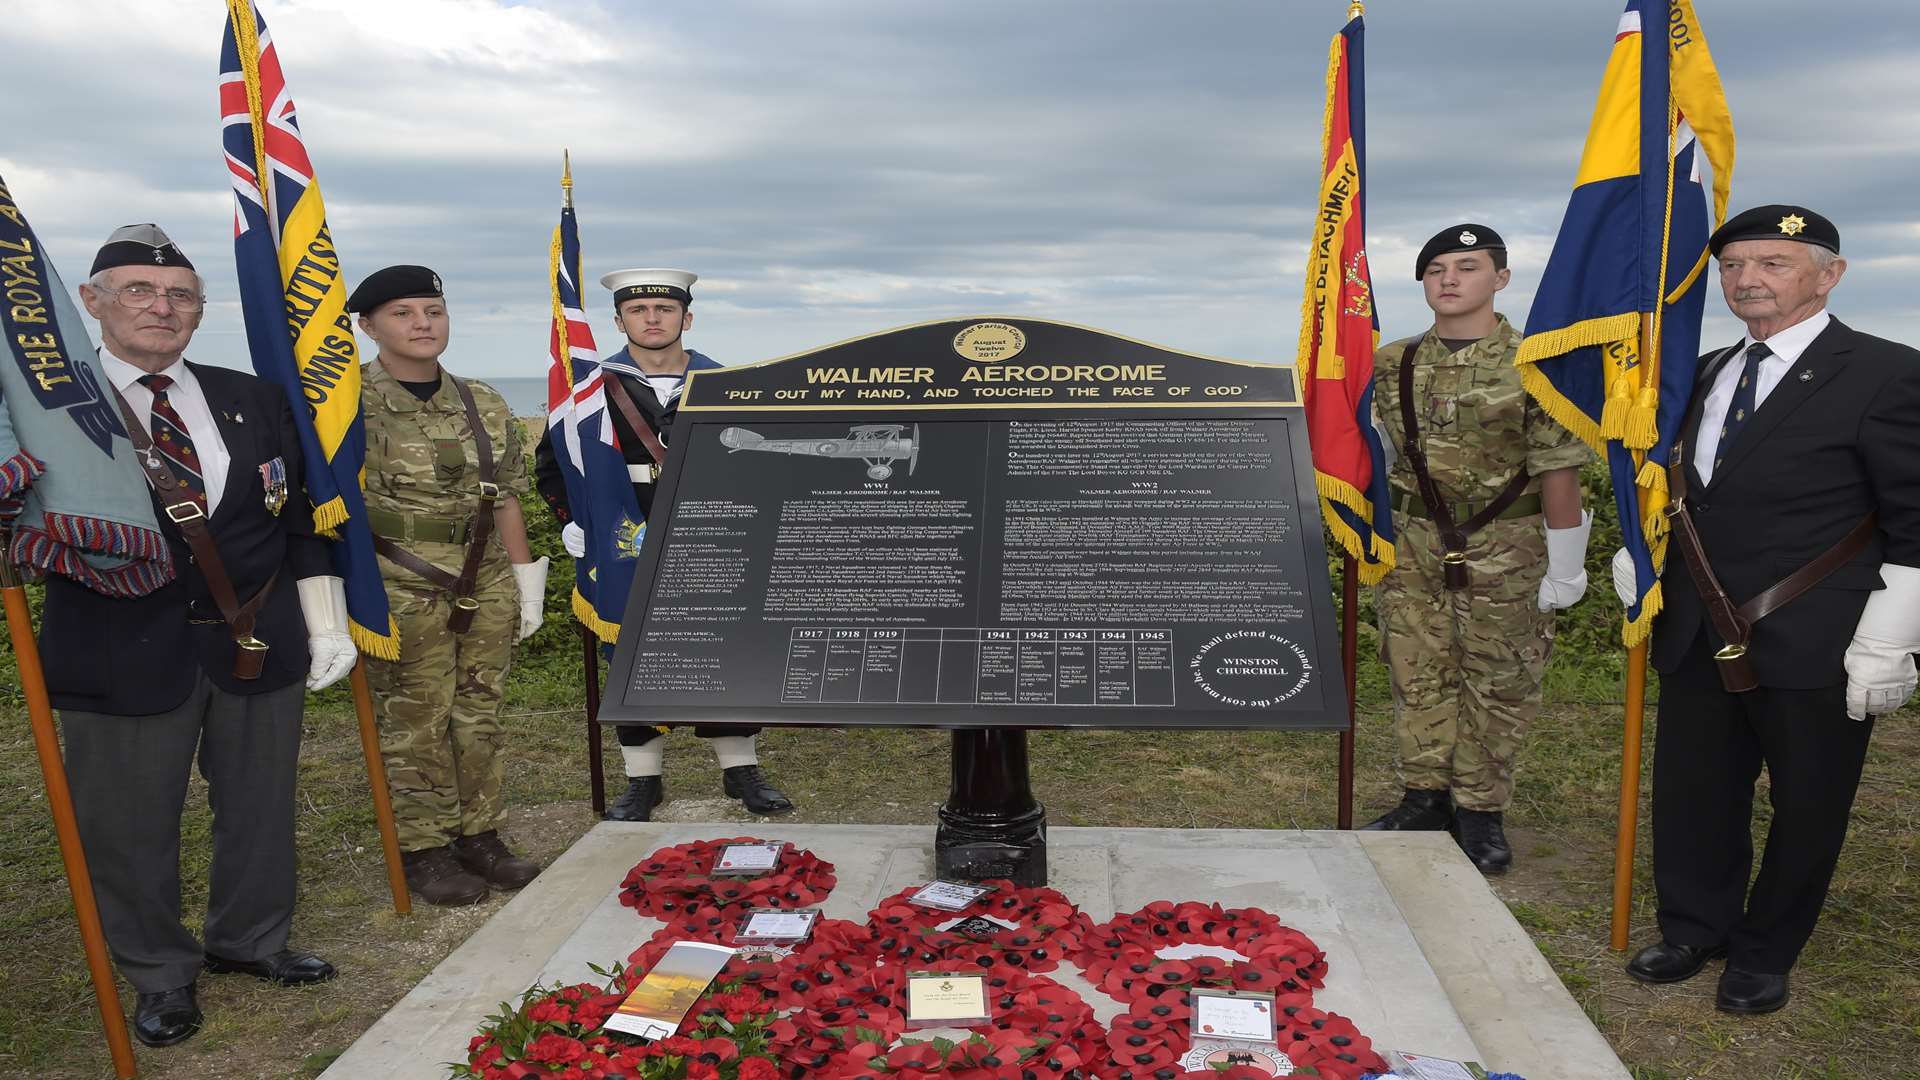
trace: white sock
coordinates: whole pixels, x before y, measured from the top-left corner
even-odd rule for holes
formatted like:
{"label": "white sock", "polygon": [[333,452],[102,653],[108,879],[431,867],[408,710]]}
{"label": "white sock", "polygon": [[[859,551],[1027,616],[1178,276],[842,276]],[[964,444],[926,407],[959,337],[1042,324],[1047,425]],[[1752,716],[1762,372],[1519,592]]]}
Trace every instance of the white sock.
{"label": "white sock", "polygon": [[707,740],[711,745],[716,758],[722,769],[758,764],[754,736],[729,736],[714,738]]}
{"label": "white sock", "polygon": [[621,746],[620,750],[624,761],[625,772],[628,777],[641,777],[660,776],[663,771],[665,738],[658,738],[640,746]]}

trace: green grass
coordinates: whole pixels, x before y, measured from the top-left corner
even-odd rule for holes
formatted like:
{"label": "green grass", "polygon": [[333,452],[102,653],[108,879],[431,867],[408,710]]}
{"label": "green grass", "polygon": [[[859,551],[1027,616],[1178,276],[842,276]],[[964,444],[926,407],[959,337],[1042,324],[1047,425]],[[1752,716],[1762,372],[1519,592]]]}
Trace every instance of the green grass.
{"label": "green grass", "polygon": [[[1495,888],[1638,1080],[1781,1077],[1874,1078],[1914,1075],[1920,1041],[1920,782],[1910,764],[1920,753],[1912,710],[1880,722],[1825,916],[1794,977],[1794,1004],[1776,1016],[1739,1020],[1713,1011],[1711,977],[1660,989],[1632,983],[1606,944],[1620,738],[1619,608],[1604,574],[1617,534],[1604,506],[1590,550],[1590,599],[1561,620],[1546,709],[1527,739],[1509,820],[1519,862]],[[139,1052],[144,1077],[312,1077],[504,902],[458,911],[421,908],[405,919],[392,915],[349,698],[338,688],[311,699],[302,758],[298,847],[304,877],[294,944],[324,953],[346,973],[333,984],[293,991],[233,977],[201,980],[209,1027],[178,1049]],[[1325,828],[1334,824],[1336,739],[1312,732],[1035,732],[1032,741],[1034,783],[1054,824],[1168,827]],[[10,652],[0,653],[0,814],[10,841],[0,849],[0,1075],[69,1078],[110,1076]],[[552,621],[519,653],[508,689],[510,840],[544,862],[589,828],[577,638],[563,615],[567,575],[557,569],[550,584]],[[801,806],[796,821],[929,824],[947,789],[947,735],[931,730],[774,730],[763,737],[763,760]],[[1395,799],[1387,687],[1371,625],[1362,625],[1356,816],[1363,820]],[[183,870],[188,917],[204,907],[208,825],[203,788],[196,781],[184,819]],[[695,738],[672,735],[670,797],[719,797],[718,779]],[[1644,801],[1633,917],[1635,943],[1654,937]],[[545,515],[535,515],[536,550],[560,552]],[[1755,836],[1768,825],[1762,797]]]}

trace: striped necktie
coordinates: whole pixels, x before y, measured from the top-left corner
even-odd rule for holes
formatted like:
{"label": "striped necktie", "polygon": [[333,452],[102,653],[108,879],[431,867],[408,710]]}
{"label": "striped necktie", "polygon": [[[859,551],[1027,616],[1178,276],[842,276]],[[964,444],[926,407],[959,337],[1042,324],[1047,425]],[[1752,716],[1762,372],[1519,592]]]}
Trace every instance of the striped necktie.
{"label": "striped necktie", "polygon": [[207,508],[205,484],[194,445],[183,420],[169,400],[168,391],[175,381],[163,374],[147,374],[137,380],[152,391],[153,398],[150,423],[150,431],[154,449],[160,453],[179,482],[187,489],[204,514]]}
{"label": "striped necktie", "polygon": [[1756,399],[1758,367],[1762,360],[1774,354],[1764,342],[1754,342],[1746,352],[1744,366],[1721,427],[1713,465],[1716,476],[1740,433],[1751,419],[1756,407]]}

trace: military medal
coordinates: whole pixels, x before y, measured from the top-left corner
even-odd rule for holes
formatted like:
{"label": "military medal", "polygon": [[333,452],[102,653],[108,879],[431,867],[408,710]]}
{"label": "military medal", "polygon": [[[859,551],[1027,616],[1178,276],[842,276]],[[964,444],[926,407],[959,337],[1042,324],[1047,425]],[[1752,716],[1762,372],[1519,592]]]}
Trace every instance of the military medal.
{"label": "military medal", "polygon": [[276,457],[259,466],[264,492],[264,504],[269,513],[278,517],[287,500],[287,483],[284,459]]}

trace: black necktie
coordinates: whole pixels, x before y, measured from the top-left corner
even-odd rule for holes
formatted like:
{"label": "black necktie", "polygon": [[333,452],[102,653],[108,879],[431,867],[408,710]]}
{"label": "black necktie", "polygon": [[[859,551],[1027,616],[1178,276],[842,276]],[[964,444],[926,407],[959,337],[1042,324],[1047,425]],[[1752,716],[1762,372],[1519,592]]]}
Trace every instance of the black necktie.
{"label": "black necktie", "polygon": [[160,453],[179,482],[188,490],[203,512],[207,509],[205,484],[194,445],[183,420],[169,400],[168,390],[173,384],[171,377],[161,374],[148,374],[140,377],[138,381],[149,388],[153,396],[150,423],[150,431],[154,449]]}
{"label": "black necktie", "polygon": [[1759,363],[1774,353],[1764,342],[1754,342],[1746,352],[1744,366],[1721,427],[1712,468],[1717,473],[1740,433],[1751,418],[1756,408]]}

